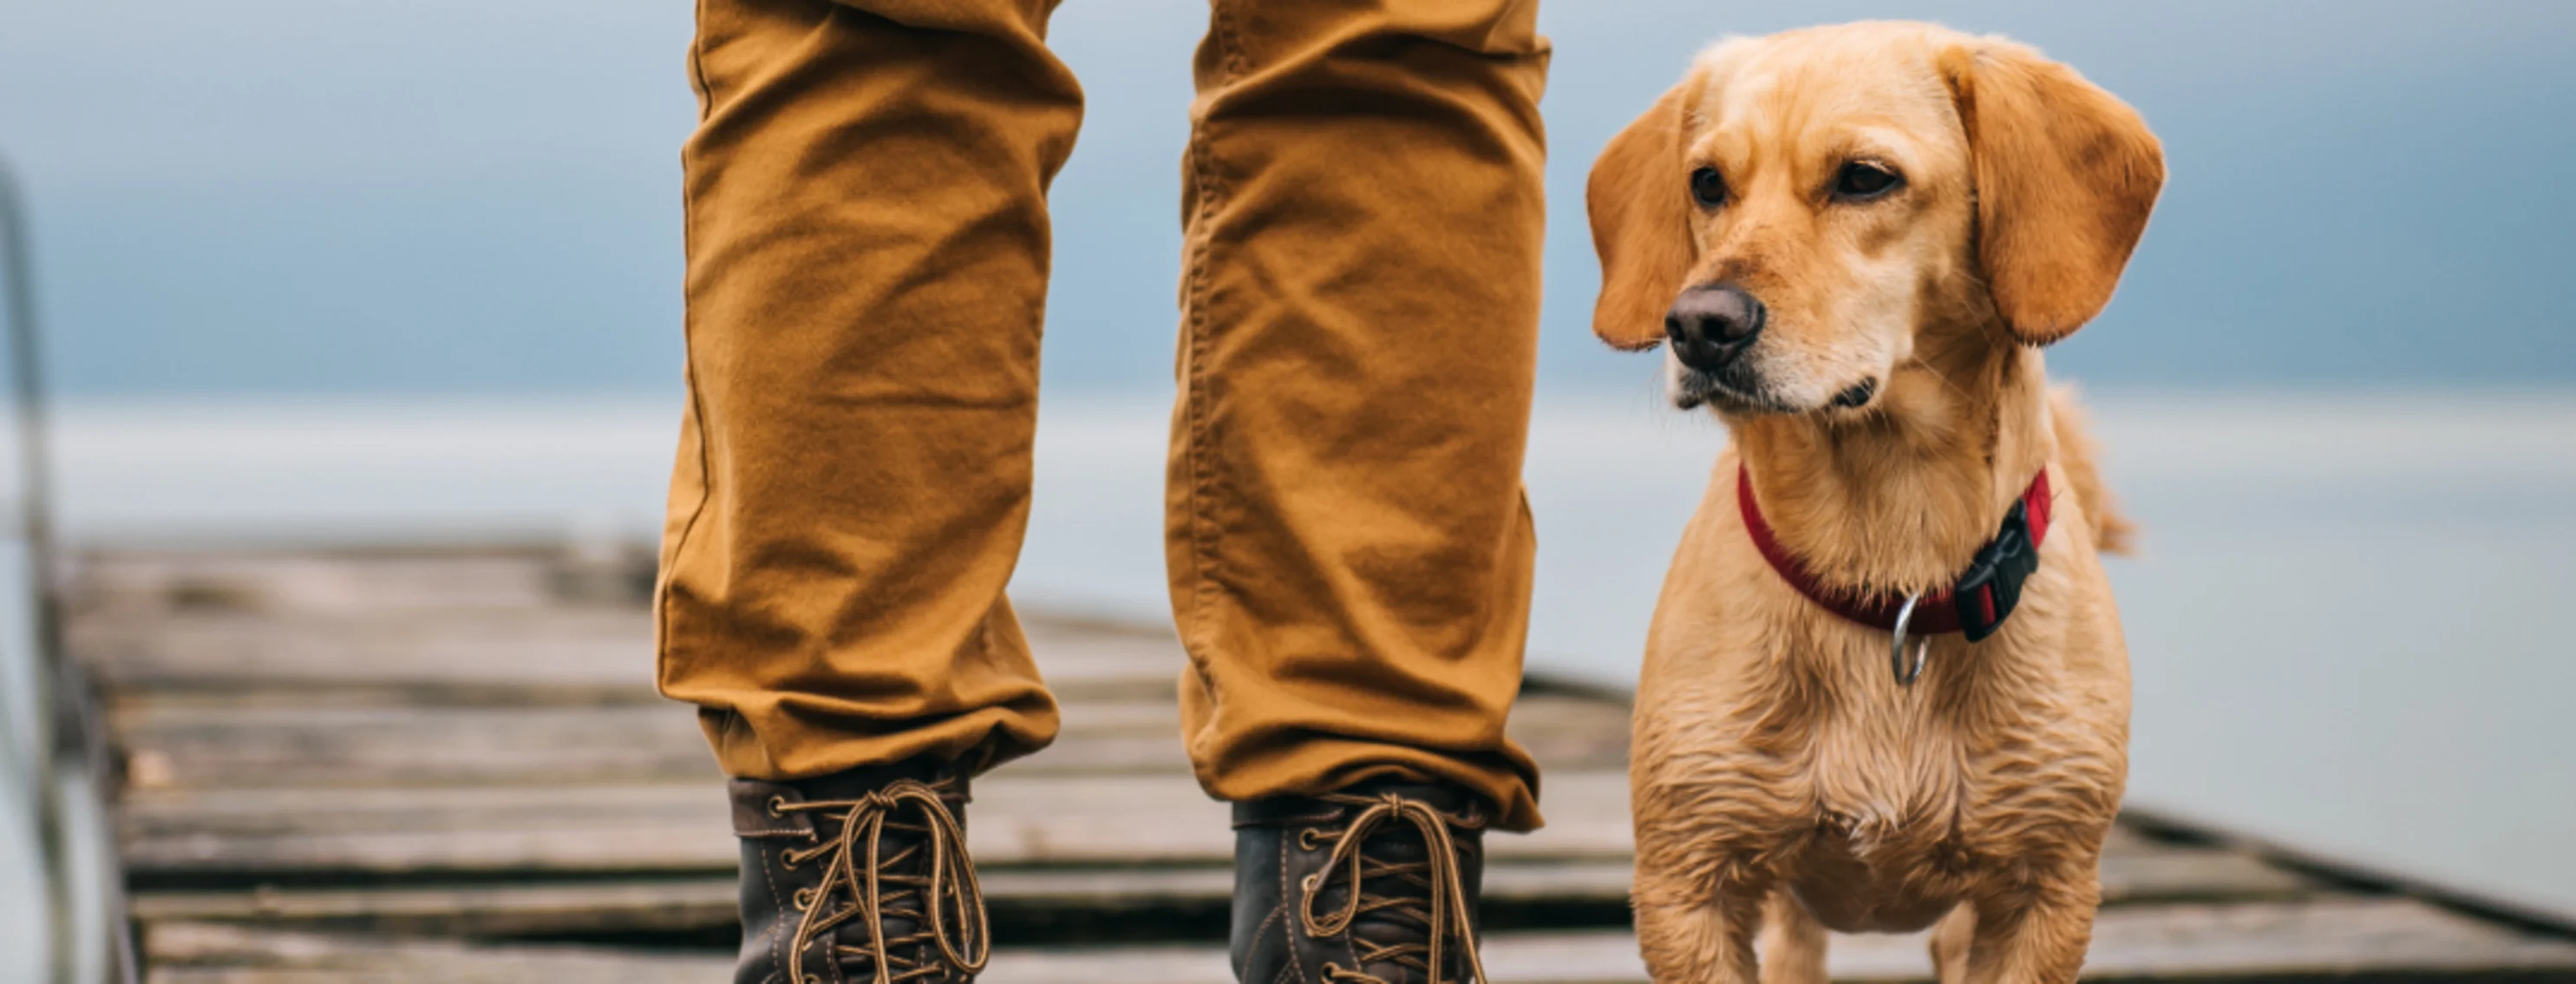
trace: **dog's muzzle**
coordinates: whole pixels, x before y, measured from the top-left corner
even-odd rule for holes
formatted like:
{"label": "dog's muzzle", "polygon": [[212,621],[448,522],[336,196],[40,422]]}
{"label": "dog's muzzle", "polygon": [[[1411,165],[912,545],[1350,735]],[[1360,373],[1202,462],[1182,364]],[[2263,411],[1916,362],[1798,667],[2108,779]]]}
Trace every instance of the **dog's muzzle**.
{"label": "dog's muzzle", "polygon": [[1767,308],[1756,298],[1740,288],[1727,284],[1696,286],[1683,291],[1668,310],[1665,320],[1665,331],[1674,354],[1685,367],[1704,373],[1716,373],[1733,364],[1755,343],[1767,320]]}

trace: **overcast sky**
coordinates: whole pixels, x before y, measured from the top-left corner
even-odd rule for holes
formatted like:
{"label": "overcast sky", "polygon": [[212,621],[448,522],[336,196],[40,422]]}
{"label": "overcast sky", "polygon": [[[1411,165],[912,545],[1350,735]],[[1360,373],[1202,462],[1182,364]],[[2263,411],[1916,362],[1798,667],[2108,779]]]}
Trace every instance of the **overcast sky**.
{"label": "overcast sky", "polygon": [[[677,146],[694,118],[681,68],[691,5],[620,0],[454,0],[407,4],[256,0],[210,3],[13,3],[0,17],[0,150],[18,162],[32,193],[55,360],[67,390],[89,394],[669,392],[679,377]],[[1549,95],[1552,210],[1544,377],[1552,388],[1643,386],[1651,360],[1600,351],[1585,326],[1596,273],[1580,215],[1581,177],[1603,141],[1677,77],[1692,52],[1715,36],[1869,16],[1916,16],[2035,42],[2137,105],[2164,138],[2174,177],[2112,312],[2052,356],[2056,370],[2109,386],[2555,385],[2576,380],[2576,292],[2569,289],[2576,193],[2576,4],[2557,2],[2132,3],[1984,2],[1710,2],[1555,0],[1542,16],[1559,49]],[[1084,80],[1092,103],[1076,157],[1056,186],[1059,273],[1046,347],[1050,386],[1167,389],[1189,55],[1206,9],[1187,0],[1069,0],[1056,18],[1055,44]]]}

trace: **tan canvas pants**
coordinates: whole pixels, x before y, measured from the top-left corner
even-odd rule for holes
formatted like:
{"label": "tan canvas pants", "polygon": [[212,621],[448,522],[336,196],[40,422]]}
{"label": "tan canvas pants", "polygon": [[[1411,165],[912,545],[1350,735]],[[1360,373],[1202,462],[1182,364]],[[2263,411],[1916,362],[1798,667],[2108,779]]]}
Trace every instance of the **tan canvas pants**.
{"label": "tan canvas pants", "polygon": [[[1539,97],[1548,55],[1529,0],[1217,0],[1195,64],[1199,91],[1185,167],[1180,380],[1169,467],[1167,539],[1172,607],[1191,661],[1180,686],[1186,744],[1203,787],[1221,799],[1326,791],[1378,773],[1406,772],[1464,783],[1500,804],[1508,828],[1536,826],[1534,766],[1503,734],[1520,675],[1534,538],[1519,484],[1535,358],[1542,210]],[[686,146],[688,405],[673,483],[659,597],[661,686],[697,706],[724,768],[743,778],[794,779],[929,753],[983,765],[1038,750],[1054,737],[1058,716],[1004,595],[1028,516],[1043,299],[1049,267],[1048,183],[1071,151],[1083,101],[1075,80],[1044,46],[1045,0],[701,0],[692,63],[703,122]]]}

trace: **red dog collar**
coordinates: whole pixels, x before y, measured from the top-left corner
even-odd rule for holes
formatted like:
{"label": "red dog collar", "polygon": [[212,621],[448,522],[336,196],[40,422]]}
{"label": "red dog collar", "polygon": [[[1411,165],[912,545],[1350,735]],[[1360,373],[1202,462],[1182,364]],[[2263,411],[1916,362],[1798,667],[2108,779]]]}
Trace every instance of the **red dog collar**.
{"label": "red dog collar", "polygon": [[[2047,473],[2043,467],[2006,516],[1996,536],[1981,546],[1965,571],[1950,586],[1922,598],[1907,627],[1909,635],[1963,632],[1969,642],[1980,641],[1995,632],[2016,606],[2024,580],[2037,568],[2039,548],[2049,528],[2052,498]],[[1778,574],[1808,599],[1851,622],[1893,632],[1905,597],[1889,593],[1861,594],[1826,587],[1779,543],[1756,503],[1748,471],[1739,464],[1738,501],[1746,530],[1757,548]]]}

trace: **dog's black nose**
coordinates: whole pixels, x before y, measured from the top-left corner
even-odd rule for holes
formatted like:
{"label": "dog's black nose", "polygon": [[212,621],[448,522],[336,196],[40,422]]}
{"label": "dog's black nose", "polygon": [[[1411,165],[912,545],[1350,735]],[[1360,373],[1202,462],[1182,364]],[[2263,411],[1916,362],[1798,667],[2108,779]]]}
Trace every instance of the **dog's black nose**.
{"label": "dog's black nose", "polygon": [[1668,310],[1664,325],[1674,352],[1684,365],[1703,372],[1715,371],[1735,361],[1758,337],[1767,319],[1766,307],[1748,292],[1730,285],[1695,286],[1684,291]]}

